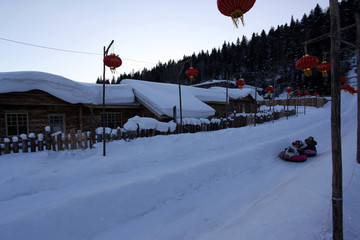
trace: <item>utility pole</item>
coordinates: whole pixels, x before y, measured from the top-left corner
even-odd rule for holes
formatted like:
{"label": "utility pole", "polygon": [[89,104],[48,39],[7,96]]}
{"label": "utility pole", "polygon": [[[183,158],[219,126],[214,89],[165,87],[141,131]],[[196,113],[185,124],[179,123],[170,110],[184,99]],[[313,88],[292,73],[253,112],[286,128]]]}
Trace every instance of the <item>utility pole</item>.
{"label": "utility pole", "polygon": [[355,14],[356,34],[356,44],[357,48],[356,51],[357,55],[356,59],[357,63],[357,103],[358,107],[357,118],[357,161],[360,165],[360,136],[360,108],[360,88],[359,90],[360,82],[360,18],[359,13],[357,13]]}
{"label": "utility pole", "polygon": [[342,180],[342,163],[341,140],[341,121],[340,108],[341,104],[340,93],[340,82],[339,80],[341,75],[340,70],[340,22],[338,0],[329,0],[330,6],[331,34],[331,82],[332,86],[331,91],[331,124],[332,158],[332,166],[333,170],[332,177],[332,201],[333,223],[333,240],[343,240],[343,203]]}
{"label": "utility pole", "polygon": [[[102,108],[103,132],[103,156],[106,156],[106,142],[105,125],[105,63],[103,63],[103,104]],[[113,39],[107,48],[106,50],[104,45],[104,49],[103,60],[106,57],[111,46],[114,42],[114,40]]]}

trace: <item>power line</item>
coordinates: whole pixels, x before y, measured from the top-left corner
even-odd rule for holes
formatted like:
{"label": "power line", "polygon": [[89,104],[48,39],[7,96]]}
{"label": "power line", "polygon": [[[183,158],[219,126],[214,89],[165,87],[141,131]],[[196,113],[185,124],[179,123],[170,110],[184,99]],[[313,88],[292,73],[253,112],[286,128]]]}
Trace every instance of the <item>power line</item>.
{"label": "power line", "polygon": [[[55,48],[41,45],[33,44],[19,41],[0,37],[0,40],[6,41],[19,44],[26,45],[28,46],[41,48],[51,50],[66,52],[73,53],[82,54],[93,55],[97,55],[101,56],[104,54],[97,53],[87,52],[71,50],[63,49],[59,48]],[[149,64],[157,64],[155,63],[138,60],[131,59],[125,58],[121,58],[125,60],[137,62]]]}

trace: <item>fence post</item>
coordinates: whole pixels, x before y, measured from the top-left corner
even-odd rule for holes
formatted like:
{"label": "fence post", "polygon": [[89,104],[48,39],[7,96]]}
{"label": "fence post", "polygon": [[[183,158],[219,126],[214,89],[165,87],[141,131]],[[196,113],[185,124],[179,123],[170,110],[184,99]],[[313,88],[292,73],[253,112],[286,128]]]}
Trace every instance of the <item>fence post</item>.
{"label": "fence post", "polygon": [[28,140],[25,138],[26,139],[22,139],[22,152],[25,153],[23,152],[28,152]]}
{"label": "fence post", "polygon": [[87,149],[88,147],[88,136],[87,132],[84,132],[82,138],[84,143],[83,147],[84,145],[84,149]]}
{"label": "fence post", "polygon": [[76,141],[75,130],[72,128],[70,131],[70,140],[71,150],[77,149],[76,148]]}
{"label": "fence post", "polygon": [[30,138],[30,146],[31,152],[36,152],[35,137],[33,136],[31,137]]}
{"label": "fence post", "polygon": [[10,154],[11,151],[10,146],[10,142],[9,140],[8,142],[6,138],[4,141],[4,154]]}
{"label": "fence post", "polygon": [[12,140],[13,144],[13,153],[18,153],[19,151],[19,147],[18,140],[16,141],[14,141],[14,137]]}
{"label": "fence post", "polygon": [[45,132],[45,138],[46,150],[51,150],[51,142],[52,138],[51,140],[50,132]]}
{"label": "fence post", "polygon": [[94,140],[93,133],[94,132],[89,132],[89,146],[91,150],[93,147]]}
{"label": "fence post", "polygon": [[56,150],[57,146],[56,148],[57,144],[57,139],[56,141],[57,137],[58,136],[51,136],[52,142],[52,147],[53,149],[51,150],[56,151],[57,149]]}
{"label": "fence post", "polygon": [[81,130],[77,130],[77,143],[78,149],[82,149],[83,148],[82,143],[82,131]]}
{"label": "fence post", "polygon": [[69,138],[67,133],[65,131],[64,136],[64,149],[67,150],[69,149]]}
{"label": "fence post", "polygon": [[57,145],[58,151],[60,151],[64,150],[63,145],[62,138],[62,134],[58,134],[57,137]]}

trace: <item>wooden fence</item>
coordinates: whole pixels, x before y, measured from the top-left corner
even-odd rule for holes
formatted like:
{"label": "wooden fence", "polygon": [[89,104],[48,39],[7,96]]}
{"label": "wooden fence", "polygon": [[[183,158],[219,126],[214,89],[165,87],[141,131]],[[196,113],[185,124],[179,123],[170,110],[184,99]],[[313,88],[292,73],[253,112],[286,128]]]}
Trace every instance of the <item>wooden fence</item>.
{"label": "wooden fence", "polygon": [[[103,138],[102,134],[96,134],[93,132],[83,132],[80,130],[71,129],[68,134],[59,133],[53,134],[46,132],[38,135],[37,137],[33,134],[29,135],[29,137],[23,139],[19,138],[7,139],[0,139],[0,155],[2,154],[34,152],[47,150],[56,151],[82,149],[93,148],[95,143],[102,142]],[[252,114],[234,117],[230,120],[223,119],[216,123],[196,125],[187,124],[182,126],[181,130],[179,124],[174,132],[160,132],[153,129],[139,129],[136,131],[129,131],[125,132],[120,129],[117,129],[110,134],[106,134],[105,138],[106,142],[123,139],[128,140],[134,139],[140,137],[149,137],[159,135],[164,135],[184,133],[193,133],[203,131],[211,131],[229,128],[234,128],[243,127],[249,125],[259,124],[279,119],[286,116],[295,115],[295,109],[288,112],[284,111],[279,112],[275,112],[272,114],[259,114],[256,116]],[[15,139],[21,139],[20,141],[14,140]]]}
{"label": "wooden fence", "polygon": [[329,101],[325,98],[321,97],[304,97],[300,98],[294,97],[296,98],[284,99],[277,100],[273,100],[259,101],[260,105],[273,106],[273,105],[290,106],[304,106],[315,107],[320,108],[318,107],[322,107]]}

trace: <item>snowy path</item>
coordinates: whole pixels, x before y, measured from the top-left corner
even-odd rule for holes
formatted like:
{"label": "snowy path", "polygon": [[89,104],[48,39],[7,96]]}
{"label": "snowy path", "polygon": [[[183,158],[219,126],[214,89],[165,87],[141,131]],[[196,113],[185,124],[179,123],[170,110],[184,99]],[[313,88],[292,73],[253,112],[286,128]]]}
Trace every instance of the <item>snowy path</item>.
{"label": "snowy path", "polygon": [[[138,139],[131,142],[120,141],[109,144],[106,158],[101,157],[102,144],[93,150],[56,153],[48,152],[28,154],[26,159],[21,154],[0,157],[0,239],[42,239],[92,239],[101,240],[124,239],[128,240],[169,239],[198,239],[202,240],[219,239],[268,239],[320,239],[323,233],[331,198],[330,105],[320,109],[308,108],[306,114],[261,125],[204,133],[177,135]],[[355,101],[352,97],[343,112],[344,185],[348,179],[354,164],[355,144]],[[293,140],[304,139],[310,135],[314,136],[318,142],[319,155],[303,163],[284,162],[276,155]],[[349,223],[354,219],[360,220],[360,212],[344,207],[345,223],[351,225],[345,232],[348,236],[357,236],[360,232]],[[360,195],[352,190],[359,189],[359,179],[355,180],[348,193],[356,204]]]}

